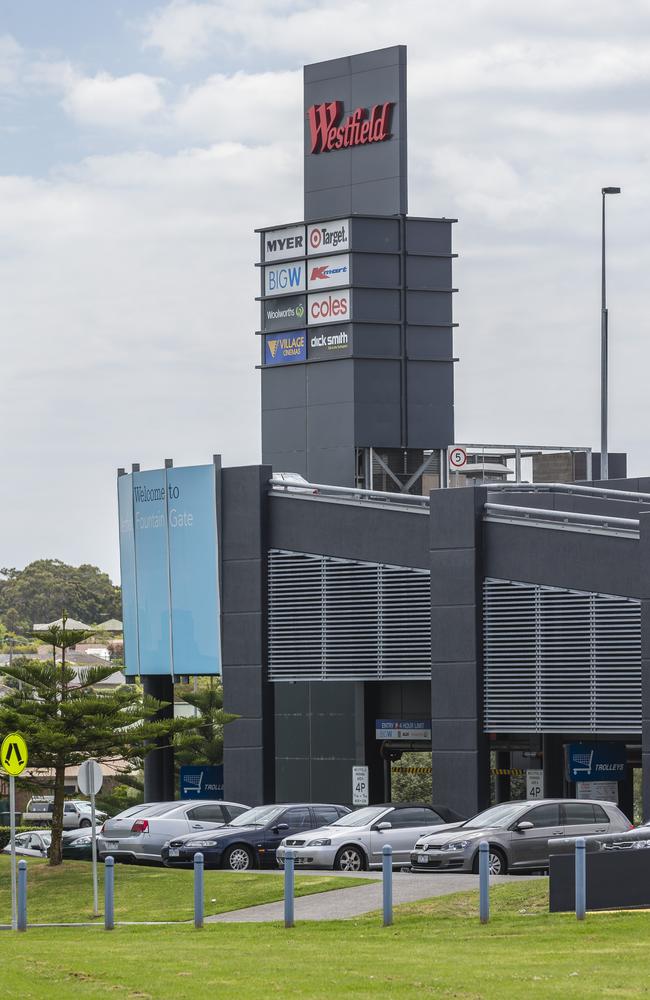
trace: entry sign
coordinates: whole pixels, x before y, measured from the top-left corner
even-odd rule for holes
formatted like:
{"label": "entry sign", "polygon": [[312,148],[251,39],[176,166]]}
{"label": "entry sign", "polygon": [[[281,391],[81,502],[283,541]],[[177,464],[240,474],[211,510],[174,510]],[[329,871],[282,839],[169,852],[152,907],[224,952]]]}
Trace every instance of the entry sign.
{"label": "entry sign", "polygon": [[352,803],[356,806],[369,804],[369,770],[367,766],[353,766],[352,771]]}
{"label": "entry sign", "polygon": [[0,748],[0,764],[8,775],[14,777],[20,775],[24,770],[27,764],[28,756],[27,744],[22,736],[17,733],[11,733],[4,739]]}
{"label": "entry sign", "polygon": [[101,789],[103,782],[103,774],[100,766],[97,761],[90,759],[81,764],[78,771],[77,783],[79,791],[84,795],[96,795]]}
{"label": "entry sign", "polygon": [[526,799],[539,799],[543,798],[543,769],[528,769],[526,772]]}
{"label": "entry sign", "polygon": [[449,462],[452,467],[458,469],[463,467],[467,462],[467,452],[461,447],[451,447],[449,454]]}

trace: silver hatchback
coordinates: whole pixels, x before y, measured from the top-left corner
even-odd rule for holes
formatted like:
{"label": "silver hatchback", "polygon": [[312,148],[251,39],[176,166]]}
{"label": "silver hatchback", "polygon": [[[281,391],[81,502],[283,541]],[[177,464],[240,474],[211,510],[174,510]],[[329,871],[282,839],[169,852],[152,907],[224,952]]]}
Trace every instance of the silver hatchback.
{"label": "silver hatchback", "polygon": [[98,841],[98,851],[100,858],[104,859],[109,855],[121,861],[162,862],[161,854],[164,844],[172,838],[222,826],[247,810],[248,806],[242,804],[213,800],[188,800],[168,802],[140,804],[124,811],[104,823]]}
{"label": "silver hatchback", "polygon": [[457,872],[477,872],[480,841],[487,840],[489,847],[489,870],[491,875],[502,875],[508,872],[548,869],[549,863],[549,842],[561,837],[620,832],[631,829],[632,824],[612,802],[568,799],[545,799],[547,800],[517,801],[498,804],[477,815],[450,832],[433,833],[418,840],[410,855],[412,871]]}

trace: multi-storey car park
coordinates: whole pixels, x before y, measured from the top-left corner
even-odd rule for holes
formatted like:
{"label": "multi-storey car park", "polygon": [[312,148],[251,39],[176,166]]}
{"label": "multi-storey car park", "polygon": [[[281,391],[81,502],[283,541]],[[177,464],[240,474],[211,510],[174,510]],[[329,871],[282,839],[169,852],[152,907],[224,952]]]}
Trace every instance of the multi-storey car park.
{"label": "multi-storey car park", "polygon": [[[305,202],[303,219],[260,229],[260,335],[263,464],[222,469],[218,457],[210,468],[118,471],[127,672],[142,675],[147,690],[169,701],[174,676],[223,672],[226,709],[239,717],[225,729],[225,796],[240,802],[328,801],[352,804],[352,768],[368,767],[368,799],[382,802],[390,793],[390,759],[406,749],[431,762],[433,798],[466,815],[509,796],[512,773],[543,773],[538,791],[548,796],[609,796],[631,816],[634,772],[650,753],[647,686],[650,626],[650,479],[625,479],[625,456],[609,455],[609,470],[619,478],[598,481],[599,458],[588,449],[490,445],[460,448],[454,443],[452,219],[408,216],[406,176],[406,52],[401,46],[305,67]],[[147,798],[173,797],[173,758],[163,749],[150,753],[146,766]],[[644,804],[650,807],[650,766],[645,768]]]}

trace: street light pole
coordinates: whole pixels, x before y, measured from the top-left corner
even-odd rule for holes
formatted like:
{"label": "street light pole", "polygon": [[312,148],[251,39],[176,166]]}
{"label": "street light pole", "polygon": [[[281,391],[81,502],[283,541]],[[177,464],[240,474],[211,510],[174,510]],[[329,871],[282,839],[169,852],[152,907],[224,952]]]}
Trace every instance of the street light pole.
{"label": "street light pole", "polygon": [[621,192],[621,187],[603,187],[602,192],[602,230],[601,253],[601,460],[600,479],[605,480],[609,479],[608,458],[608,317],[606,301],[606,225],[605,202],[606,194],[617,194]]}

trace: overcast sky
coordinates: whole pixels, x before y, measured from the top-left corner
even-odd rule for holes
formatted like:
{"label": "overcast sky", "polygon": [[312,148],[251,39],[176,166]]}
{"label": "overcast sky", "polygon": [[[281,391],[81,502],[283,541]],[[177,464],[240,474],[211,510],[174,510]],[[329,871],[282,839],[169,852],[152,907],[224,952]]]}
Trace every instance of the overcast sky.
{"label": "overcast sky", "polygon": [[600,188],[620,184],[624,194],[609,200],[609,289],[611,356],[610,449],[628,451],[631,474],[650,473],[649,318],[650,2],[589,0],[367,0],[175,0],[169,4],[144,0],[0,0],[0,324],[2,332],[2,497],[0,565],[21,567],[39,556],[94,563],[118,577],[115,469],[135,461],[152,468],[171,456],[177,465],[205,462],[220,451],[227,466],[260,459],[258,341],[255,227],[294,220],[302,215],[301,134],[301,67],[305,63],[399,43],[408,44],[410,212],[459,218],[455,231],[456,266],[456,440],[598,445],[599,428]]}

